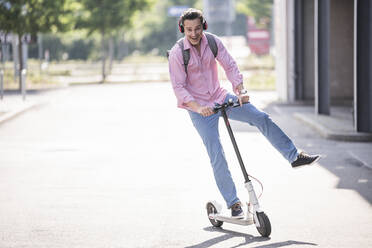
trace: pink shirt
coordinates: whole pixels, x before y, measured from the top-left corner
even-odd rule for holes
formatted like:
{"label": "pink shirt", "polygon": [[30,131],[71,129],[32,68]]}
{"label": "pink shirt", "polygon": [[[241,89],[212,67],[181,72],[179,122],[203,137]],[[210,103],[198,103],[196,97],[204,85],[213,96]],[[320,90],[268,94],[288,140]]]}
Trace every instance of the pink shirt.
{"label": "pink shirt", "polygon": [[208,46],[208,42],[204,32],[201,40],[200,57],[197,51],[185,37],[184,42],[184,49],[190,49],[190,58],[186,75],[183,61],[182,52],[178,44],[174,45],[169,54],[169,70],[172,86],[178,102],[178,107],[192,110],[184,104],[192,101],[196,101],[202,106],[207,106],[214,107],[215,103],[222,103],[226,96],[227,90],[221,87],[218,78],[217,64],[216,61],[217,60],[224,69],[228,79],[232,84],[234,89],[243,82],[243,78],[239,70],[235,61],[228,52],[218,37],[214,36],[218,47],[218,53],[216,59]]}

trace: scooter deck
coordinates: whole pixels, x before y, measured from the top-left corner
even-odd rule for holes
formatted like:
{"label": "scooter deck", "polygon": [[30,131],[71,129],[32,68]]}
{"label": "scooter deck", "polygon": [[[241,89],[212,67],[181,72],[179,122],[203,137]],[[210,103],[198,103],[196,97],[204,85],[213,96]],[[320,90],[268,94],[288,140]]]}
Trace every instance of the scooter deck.
{"label": "scooter deck", "polygon": [[243,225],[243,226],[250,225],[254,224],[253,217],[251,218],[243,217],[245,218],[238,219],[229,217],[216,214],[209,214],[209,218],[212,219],[224,222],[226,222],[234,224]]}

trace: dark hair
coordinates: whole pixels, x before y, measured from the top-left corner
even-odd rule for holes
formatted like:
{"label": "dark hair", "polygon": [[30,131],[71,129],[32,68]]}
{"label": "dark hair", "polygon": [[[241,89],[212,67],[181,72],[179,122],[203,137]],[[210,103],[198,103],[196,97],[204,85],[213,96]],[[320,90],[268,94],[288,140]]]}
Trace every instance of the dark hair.
{"label": "dark hair", "polygon": [[185,10],[180,17],[180,24],[184,25],[184,21],[187,20],[193,20],[197,18],[199,18],[202,24],[204,23],[204,19],[202,11],[192,8],[188,8],[190,9]]}

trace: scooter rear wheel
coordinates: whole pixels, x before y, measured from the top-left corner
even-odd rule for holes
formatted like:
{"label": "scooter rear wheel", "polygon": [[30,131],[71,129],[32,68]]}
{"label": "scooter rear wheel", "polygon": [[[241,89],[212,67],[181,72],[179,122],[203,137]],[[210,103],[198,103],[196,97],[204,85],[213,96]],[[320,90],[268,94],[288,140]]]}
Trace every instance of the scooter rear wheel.
{"label": "scooter rear wheel", "polygon": [[261,235],[261,236],[265,237],[269,237],[269,236],[271,233],[271,224],[269,219],[265,213],[264,212],[260,212],[256,214],[260,225],[260,227],[256,227],[258,231]]}
{"label": "scooter rear wheel", "polygon": [[216,207],[210,202],[207,205],[207,210],[208,218],[211,223],[214,227],[221,227],[223,223],[222,221],[216,220],[209,218],[209,215],[212,214],[217,214],[218,212]]}

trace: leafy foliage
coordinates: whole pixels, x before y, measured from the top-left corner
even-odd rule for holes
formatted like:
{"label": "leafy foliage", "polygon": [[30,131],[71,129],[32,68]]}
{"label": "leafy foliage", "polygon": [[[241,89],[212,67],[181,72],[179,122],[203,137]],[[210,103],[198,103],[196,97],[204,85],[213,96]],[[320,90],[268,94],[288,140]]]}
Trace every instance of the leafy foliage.
{"label": "leafy foliage", "polygon": [[238,0],[237,3],[237,11],[240,13],[246,14],[247,16],[251,16],[255,18],[257,24],[262,27],[266,28],[270,25],[272,17],[272,12],[273,0]]}
{"label": "leafy foliage", "polygon": [[[8,32],[23,33],[43,33],[43,50],[49,49],[51,60],[59,60],[65,52],[69,54],[68,59],[99,59],[102,55],[100,47],[107,47],[107,38],[113,39],[115,46],[115,59],[121,59],[136,50],[143,54],[148,53],[162,55],[183,35],[178,32],[177,22],[178,17],[168,16],[168,9],[172,6],[186,6],[203,9],[203,0],[72,0],[60,0],[56,1],[46,0],[0,0],[0,30]],[[271,16],[271,8],[272,0],[237,0],[238,6],[243,5],[246,13],[248,8],[262,9],[261,13],[256,11],[257,18],[264,15],[264,10],[270,9],[269,14]],[[246,29],[246,20],[244,14],[236,14],[236,20],[232,26],[232,35],[245,35]],[[30,57],[38,58],[38,49],[36,43],[30,45]],[[208,31],[223,35],[225,30],[218,24],[215,30],[211,24]],[[79,29],[68,33],[63,31]],[[58,32],[64,32],[63,35]]]}
{"label": "leafy foliage", "polygon": [[87,29],[89,35],[97,31],[103,34],[110,34],[118,29],[130,26],[132,16],[138,11],[140,11],[148,7],[151,1],[147,0],[83,0],[81,1],[83,8],[79,12],[77,19],[76,28],[80,28]]}
{"label": "leafy foliage", "polygon": [[13,32],[21,35],[26,33],[35,34],[38,32],[65,31],[69,26],[70,21],[69,16],[71,12],[69,8],[71,1],[67,0],[50,1],[48,0],[14,0],[10,1],[4,0],[0,0],[0,30],[7,32]]}
{"label": "leafy foliage", "polygon": [[[81,29],[86,29],[90,35],[96,32],[99,32],[101,36],[102,80],[102,84],[105,80],[106,76],[106,60],[107,54],[105,45],[107,36],[110,37],[109,44],[112,48],[113,40],[113,35],[122,29],[130,26],[132,17],[135,13],[144,9],[150,6],[151,0],[81,0],[83,8],[78,13],[76,28]],[[112,63],[112,56],[110,60]]]}
{"label": "leafy foliage", "polygon": [[[70,4],[73,4],[72,0],[61,0],[57,1],[43,0],[14,0],[10,1],[6,0],[0,0],[0,30],[6,33],[12,32],[18,34],[19,68],[21,72],[23,68],[22,41],[23,35],[28,34],[37,34],[38,32],[65,31],[68,27],[70,22],[69,15],[71,13],[69,9]],[[19,88],[21,89],[21,85],[22,76],[19,72]]]}
{"label": "leafy foliage", "polygon": [[[135,40],[137,43],[137,48],[143,52],[153,52],[164,55],[166,51],[174,44],[181,35],[179,32],[177,27],[178,17],[173,17],[168,15],[168,9],[173,6],[185,6],[197,8],[201,8],[202,0],[163,0],[157,2],[149,12],[136,15],[134,19],[135,23],[134,27],[127,35],[127,40]],[[139,34],[138,30],[142,30]]]}

